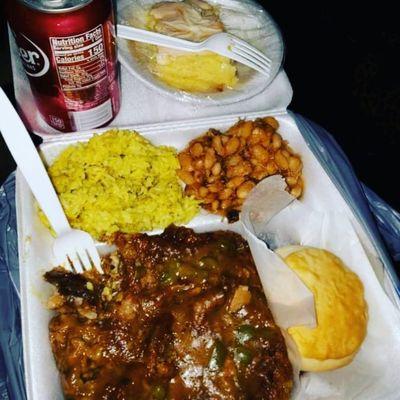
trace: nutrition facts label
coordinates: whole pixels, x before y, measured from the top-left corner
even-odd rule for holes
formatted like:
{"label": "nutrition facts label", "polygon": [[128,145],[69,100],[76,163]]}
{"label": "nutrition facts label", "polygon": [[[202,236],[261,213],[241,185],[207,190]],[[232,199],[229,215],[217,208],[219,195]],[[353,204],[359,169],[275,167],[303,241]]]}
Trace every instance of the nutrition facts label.
{"label": "nutrition facts label", "polygon": [[107,74],[106,61],[103,36],[103,27],[100,25],[91,30],[78,35],[65,37],[50,37],[50,43],[56,65],[61,88],[65,92],[80,90],[91,86],[106,78]]}

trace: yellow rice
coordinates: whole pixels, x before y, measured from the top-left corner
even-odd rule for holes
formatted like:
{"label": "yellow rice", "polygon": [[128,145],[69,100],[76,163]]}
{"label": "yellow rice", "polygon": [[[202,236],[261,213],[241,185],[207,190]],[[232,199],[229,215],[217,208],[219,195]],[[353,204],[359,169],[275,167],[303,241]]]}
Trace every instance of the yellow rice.
{"label": "yellow rice", "polygon": [[163,228],[172,223],[186,223],[198,213],[198,202],[192,198],[185,196],[176,172],[179,167],[175,149],[164,146],[155,146],[135,132],[127,130],[111,130],[99,135],[95,136],[86,143],[80,143],[66,148],[49,168],[49,173],[71,225],[75,228],[85,230],[97,238],[116,231],[131,233]]}

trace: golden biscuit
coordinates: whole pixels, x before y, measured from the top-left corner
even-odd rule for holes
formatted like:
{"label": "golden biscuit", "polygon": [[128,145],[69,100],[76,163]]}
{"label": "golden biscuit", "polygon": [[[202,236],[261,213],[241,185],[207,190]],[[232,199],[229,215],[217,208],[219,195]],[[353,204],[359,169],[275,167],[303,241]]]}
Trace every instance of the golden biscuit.
{"label": "golden biscuit", "polygon": [[317,248],[297,246],[287,246],[276,251],[284,260],[289,267],[296,272],[304,283],[314,293],[317,322],[317,328],[311,328],[300,326],[288,328],[288,331],[296,343],[302,357],[301,369],[305,371],[323,371],[335,369],[346,365],[351,362],[365,338],[368,318],[367,305],[364,299],[364,289],[362,283],[356,274],[349,270],[339,258],[330,252]]}

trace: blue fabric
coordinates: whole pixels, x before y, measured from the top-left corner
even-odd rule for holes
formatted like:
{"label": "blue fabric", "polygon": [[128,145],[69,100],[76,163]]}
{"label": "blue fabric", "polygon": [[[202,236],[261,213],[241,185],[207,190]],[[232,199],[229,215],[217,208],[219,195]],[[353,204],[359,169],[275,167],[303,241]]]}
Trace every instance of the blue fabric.
{"label": "blue fabric", "polygon": [[[390,257],[400,261],[400,214],[394,210],[373,192],[358,181],[347,158],[331,135],[325,129],[297,114],[292,114],[305,140],[351,208],[372,240],[391,280],[400,295],[400,284]],[[25,395],[20,314],[17,233],[15,207],[15,177],[12,173],[0,190],[0,319],[0,400],[26,400]]]}
{"label": "blue fabric", "polygon": [[385,241],[392,256],[395,260],[400,262],[400,213],[392,208],[374,192],[366,186],[362,185],[363,189],[368,201],[371,210],[375,217],[379,230]]}
{"label": "blue fabric", "polygon": [[23,359],[22,354],[22,340],[20,318],[20,312],[18,260],[17,235],[15,205],[15,177],[12,173],[0,190],[0,399],[21,400],[26,400],[24,381]]}
{"label": "blue fabric", "polygon": [[[399,219],[399,214],[369,189],[364,193],[364,187],[358,180],[347,157],[332,136],[326,130],[315,123],[297,114],[291,114],[295,120],[306,142],[346,201],[370,238],[374,246],[399,297],[400,297],[400,281],[393,264],[393,258],[397,258],[400,250]],[[371,212],[376,212],[375,217]],[[388,251],[392,250],[392,256]]]}

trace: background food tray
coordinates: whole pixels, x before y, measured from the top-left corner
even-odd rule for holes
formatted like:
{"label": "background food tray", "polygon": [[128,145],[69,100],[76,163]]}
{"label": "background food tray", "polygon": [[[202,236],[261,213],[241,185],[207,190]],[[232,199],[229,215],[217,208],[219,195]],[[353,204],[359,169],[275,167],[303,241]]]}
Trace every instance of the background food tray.
{"label": "background food tray", "polygon": [[[53,265],[51,251],[52,237],[38,219],[32,196],[21,175],[17,173],[17,207],[21,286],[22,326],[26,380],[27,399],[38,400],[53,400],[62,398],[57,372],[50,349],[47,325],[52,313],[45,308],[45,302],[52,289],[42,278],[43,273]],[[372,242],[373,237],[356,213],[338,184],[333,182],[307,144],[292,116],[286,112],[276,116],[281,125],[279,131],[293,149],[301,155],[304,165],[304,172],[306,187],[302,202],[318,212],[335,210],[344,214],[357,233],[360,246],[356,249],[366,260],[364,271],[372,281],[377,283],[375,275],[387,293],[381,292],[381,300],[387,305],[389,318],[393,317],[393,302],[398,301],[393,280],[388,278],[384,264],[388,262]],[[237,121],[240,116],[249,119],[268,115],[268,111],[244,115],[238,115],[174,123],[136,126],[129,127],[137,130],[155,144],[168,144],[180,150],[193,138],[204,132],[211,127],[224,130]],[[49,163],[63,147],[81,140],[88,140],[93,132],[69,136],[64,140],[57,139],[46,142],[41,149],[44,159]],[[217,216],[202,216],[192,221],[189,225],[201,230],[227,227]]]}

